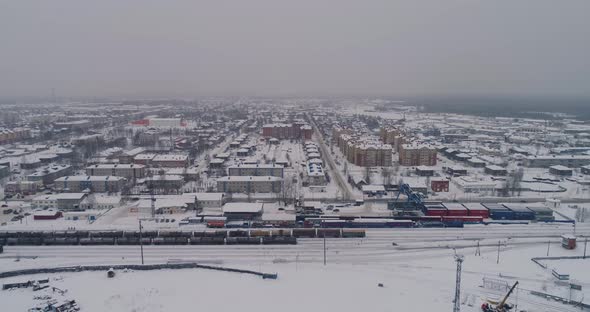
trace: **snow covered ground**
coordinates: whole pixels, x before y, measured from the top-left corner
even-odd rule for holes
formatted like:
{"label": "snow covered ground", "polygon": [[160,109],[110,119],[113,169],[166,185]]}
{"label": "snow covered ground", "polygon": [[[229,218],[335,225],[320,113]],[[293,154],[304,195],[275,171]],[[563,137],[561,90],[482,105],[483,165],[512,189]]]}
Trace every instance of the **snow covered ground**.
{"label": "snow covered ground", "polygon": [[[0,301],[8,307],[7,311],[23,311],[41,301],[32,298],[47,293],[57,298],[77,300],[84,311],[178,311],[189,309],[228,311],[235,310],[278,311],[322,310],[333,311],[390,311],[402,308],[406,311],[451,310],[455,279],[454,252],[465,255],[462,289],[463,299],[462,311],[479,311],[479,305],[487,298],[499,298],[504,292],[482,287],[484,278],[491,278],[509,285],[518,280],[520,285],[511,302],[518,303],[519,310],[536,311],[579,311],[570,306],[531,295],[528,291],[533,290],[568,297],[569,288],[559,285],[551,274],[552,267],[571,276],[572,280],[583,286],[582,291],[574,291],[572,298],[582,300],[590,297],[590,259],[551,261],[547,270],[532,262],[529,258],[546,256],[550,241],[550,256],[579,255],[583,254],[583,242],[574,250],[561,249],[558,235],[572,232],[567,225],[533,225],[529,226],[475,226],[462,229],[370,230],[365,239],[327,239],[327,266],[323,266],[323,239],[300,239],[296,246],[145,246],[146,263],[190,261],[249,269],[278,274],[278,280],[266,280],[248,275],[204,270],[172,270],[141,272],[119,272],[114,279],[108,279],[105,272],[88,272],[4,278],[1,283],[50,277],[51,285],[68,291],[64,297],[48,291],[34,292],[30,289],[0,291]],[[135,246],[8,246],[0,258],[1,271],[23,268],[87,264],[139,264],[139,248]],[[588,235],[589,227],[579,226],[578,233]],[[481,255],[475,255],[478,240],[480,244]],[[500,259],[498,264],[498,241],[500,241]]]}

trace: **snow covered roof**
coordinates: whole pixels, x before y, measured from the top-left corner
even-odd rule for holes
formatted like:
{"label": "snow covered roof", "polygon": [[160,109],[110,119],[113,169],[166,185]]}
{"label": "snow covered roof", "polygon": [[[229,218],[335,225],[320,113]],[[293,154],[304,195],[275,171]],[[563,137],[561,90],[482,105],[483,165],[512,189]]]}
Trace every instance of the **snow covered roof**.
{"label": "snow covered roof", "polygon": [[273,182],[282,181],[282,178],[278,177],[270,176],[226,176],[224,177],[218,178],[217,181],[224,182],[232,182],[230,181],[245,182],[249,181],[258,182],[269,181]]}
{"label": "snow covered roof", "polygon": [[222,210],[225,213],[261,213],[263,210],[263,203],[227,203],[223,205]]}
{"label": "snow covered roof", "polygon": [[365,192],[384,192],[385,190],[384,186],[382,185],[363,185],[362,187],[362,191]]}

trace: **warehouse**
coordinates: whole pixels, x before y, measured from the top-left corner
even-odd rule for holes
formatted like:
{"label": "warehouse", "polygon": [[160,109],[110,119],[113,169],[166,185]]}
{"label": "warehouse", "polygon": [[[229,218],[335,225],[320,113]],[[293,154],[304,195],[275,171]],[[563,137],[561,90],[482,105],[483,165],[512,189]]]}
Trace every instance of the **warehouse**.
{"label": "warehouse", "polygon": [[227,203],[223,205],[222,210],[224,216],[227,217],[227,220],[249,220],[258,219],[262,216],[264,203]]}
{"label": "warehouse", "polygon": [[62,193],[60,194],[56,194],[44,195],[38,196],[32,199],[31,206],[34,209],[48,209],[46,208],[61,210],[79,210],[81,202],[84,200],[87,194],[83,193]]}

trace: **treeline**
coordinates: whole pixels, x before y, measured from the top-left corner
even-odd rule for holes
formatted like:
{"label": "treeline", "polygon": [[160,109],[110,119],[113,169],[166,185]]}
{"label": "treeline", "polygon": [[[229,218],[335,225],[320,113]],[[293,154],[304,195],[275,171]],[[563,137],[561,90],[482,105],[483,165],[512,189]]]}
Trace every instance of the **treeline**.
{"label": "treeline", "polygon": [[552,119],[563,119],[558,115],[552,115],[561,113],[573,116],[578,119],[585,120],[590,120],[590,98],[585,98],[531,97],[442,97],[438,98],[416,98],[408,102],[422,108],[423,112],[436,113],[450,113],[465,114],[486,117],[499,117],[530,118],[551,120]]}

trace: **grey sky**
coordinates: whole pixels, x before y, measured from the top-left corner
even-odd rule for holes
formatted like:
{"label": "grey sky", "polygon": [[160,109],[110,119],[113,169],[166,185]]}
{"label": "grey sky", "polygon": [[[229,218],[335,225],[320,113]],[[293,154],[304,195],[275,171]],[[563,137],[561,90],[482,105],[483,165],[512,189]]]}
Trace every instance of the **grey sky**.
{"label": "grey sky", "polygon": [[344,0],[210,0],[103,0],[93,1],[71,0],[0,0],[0,96],[31,95],[49,95],[53,86],[61,96],[90,96],[298,95],[373,94],[377,95],[456,94],[590,95],[590,0]]}

